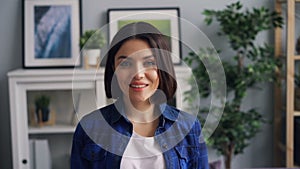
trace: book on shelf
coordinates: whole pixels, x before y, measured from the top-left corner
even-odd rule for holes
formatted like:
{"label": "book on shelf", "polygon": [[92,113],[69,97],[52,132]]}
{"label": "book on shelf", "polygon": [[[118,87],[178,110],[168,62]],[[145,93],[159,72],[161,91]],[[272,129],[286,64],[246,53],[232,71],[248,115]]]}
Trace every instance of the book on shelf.
{"label": "book on shelf", "polygon": [[48,141],[47,139],[30,139],[29,141],[30,163],[30,169],[50,169],[52,168],[51,161],[51,156]]}

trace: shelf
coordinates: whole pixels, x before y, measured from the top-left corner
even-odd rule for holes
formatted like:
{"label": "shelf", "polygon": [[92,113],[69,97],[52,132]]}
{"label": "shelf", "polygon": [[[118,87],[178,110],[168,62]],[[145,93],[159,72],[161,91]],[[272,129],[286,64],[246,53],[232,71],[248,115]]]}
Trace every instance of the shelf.
{"label": "shelf", "polygon": [[293,58],[296,60],[300,60],[300,55],[297,55]]}
{"label": "shelf", "polygon": [[59,77],[64,76],[73,77],[74,74],[83,75],[88,77],[90,76],[94,76],[100,74],[100,75],[104,74],[104,68],[99,68],[96,73],[96,70],[91,69],[85,70],[87,69],[76,68],[78,69],[45,69],[37,71],[35,70],[37,69],[18,69],[8,73],[8,76],[19,77],[23,77],[42,76],[52,76]]}
{"label": "shelf", "polygon": [[[279,54],[277,58],[284,60],[288,59],[287,58],[286,54],[280,54],[280,56]],[[294,60],[300,60],[300,55],[292,55],[290,56],[294,58]]]}
{"label": "shelf", "polygon": [[[286,3],[288,1],[286,0],[276,0],[280,3]],[[295,0],[295,2],[300,2],[300,0]]]}
{"label": "shelf", "polygon": [[286,54],[281,52],[282,53],[277,54],[276,56],[277,58],[286,59]]}
{"label": "shelf", "polygon": [[74,133],[75,129],[75,126],[71,125],[54,125],[52,126],[33,127],[31,125],[29,128],[29,132],[27,133],[32,134],[55,134],[70,133]]}
{"label": "shelf", "polygon": [[[283,66],[279,72],[283,72],[287,76],[285,82],[283,82],[282,87],[281,93],[275,96],[275,103],[280,103],[280,105],[275,105],[276,110],[274,116],[274,122],[282,120],[281,123],[277,123],[281,126],[274,126],[275,145],[274,148],[274,167],[284,166],[283,165],[287,168],[300,168],[298,162],[296,165],[294,159],[296,155],[295,154],[300,151],[296,149],[295,144],[296,143],[295,138],[299,137],[299,132],[294,131],[295,127],[294,120],[300,116],[300,110],[296,110],[294,104],[295,96],[294,87],[295,71],[298,67],[298,63],[296,63],[300,61],[300,54],[296,49],[295,51],[296,38],[295,38],[298,33],[299,26],[296,22],[297,16],[298,18],[296,11],[298,11],[299,5],[300,0],[276,0],[275,5],[275,10],[282,15],[284,22],[284,26],[281,28],[275,30],[275,48],[276,58],[287,59],[282,61]],[[279,108],[280,106],[285,109],[285,113],[283,117]],[[285,144],[281,144],[284,138]]]}
{"label": "shelf", "polygon": [[294,114],[294,116],[300,116],[300,111],[295,111]]}

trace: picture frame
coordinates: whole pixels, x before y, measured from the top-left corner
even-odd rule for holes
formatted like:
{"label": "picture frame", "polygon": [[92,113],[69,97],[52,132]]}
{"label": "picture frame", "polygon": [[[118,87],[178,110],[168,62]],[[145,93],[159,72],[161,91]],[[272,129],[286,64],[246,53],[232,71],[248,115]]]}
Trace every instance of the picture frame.
{"label": "picture frame", "polygon": [[140,21],[146,22],[151,24],[160,30],[163,34],[167,36],[170,44],[171,51],[173,64],[177,65],[181,64],[181,57],[182,59],[181,49],[180,25],[179,19],[180,15],[180,11],[178,7],[171,7],[167,8],[114,8],[108,9],[107,14],[107,20],[109,24],[109,29],[108,33],[109,41],[110,42],[119,29],[123,26],[130,23]]}
{"label": "picture frame", "polygon": [[80,66],[82,61],[80,54],[79,40],[81,35],[81,0],[23,0],[23,42],[23,68],[72,68]]}

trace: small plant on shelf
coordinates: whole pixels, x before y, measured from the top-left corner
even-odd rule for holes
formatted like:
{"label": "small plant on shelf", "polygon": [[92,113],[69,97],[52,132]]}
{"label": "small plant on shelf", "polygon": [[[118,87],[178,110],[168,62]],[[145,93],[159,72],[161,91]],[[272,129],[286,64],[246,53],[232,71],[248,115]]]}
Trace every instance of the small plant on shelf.
{"label": "small plant on shelf", "polygon": [[91,29],[92,30],[86,30],[80,38],[80,48],[89,49],[99,49],[103,48],[106,43],[106,39],[103,33],[100,31],[95,30]]}
{"label": "small plant on shelf", "polygon": [[39,124],[41,122],[47,122],[49,120],[49,116],[50,110],[49,111],[50,97],[48,96],[43,94],[41,95],[37,97],[36,97],[35,101],[36,113]]}
{"label": "small plant on shelf", "polygon": [[88,69],[91,67],[95,67],[99,66],[100,62],[101,50],[105,45],[107,41],[103,33],[99,30],[88,30],[84,32],[80,39],[80,47],[83,51],[84,59],[84,66],[87,70]]}

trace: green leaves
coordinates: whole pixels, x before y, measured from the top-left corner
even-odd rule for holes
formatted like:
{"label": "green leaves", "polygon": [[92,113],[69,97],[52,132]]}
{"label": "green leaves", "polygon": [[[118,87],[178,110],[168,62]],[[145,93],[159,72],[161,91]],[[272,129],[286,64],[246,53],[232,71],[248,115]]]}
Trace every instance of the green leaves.
{"label": "green leaves", "polygon": [[247,111],[242,111],[238,109],[237,105],[230,103],[226,103],[223,115],[221,119],[220,124],[215,131],[210,139],[208,139],[208,144],[219,151],[222,155],[226,154],[227,148],[230,145],[234,145],[235,149],[234,150],[234,154],[238,154],[243,152],[244,148],[248,146],[250,140],[260,129],[264,121],[263,117],[254,109]]}
{"label": "green leaves", "polygon": [[84,33],[80,38],[80,47],[82,50],[83,46],[85,49],[101,49],[106,43],[106,39],[102,32],[99,31],[101,30],[88,30],[84,32]]}
{"label": "green leaves", "polygon": [[246,49],[249,45],[250,47],[253,40],[254,40],[259,32],[270,29],[273,27],[278,27],[282,25],[283,21],[282,17],[276,12],[271,12],[267,9],[263,7],[259,8],[253,8],[250,12],[247,8],[246,11],[242,11],[242,3],[238,2],[227,6],[227,8],[223,10],[218,11],[212,10],[206,10],[202,13],[205,15],[205,22],[208,26],[212,23],[213,19],[220,23],[221,30],[223,34],[227,36],[232,49],[237,50],[241,48]]}
{"label": "green leaves", "polygon": [[43,95],[43,94],[35,98],[35,106],[38,108],[47,108],[49,106],[50,102],[50,97],[46,95]]}
{"label": "green leaves", "polygon": [[[227,6],[222,10],[211,10],[207,9],[202,12],[205,17],[205,23],[211,26],[215,20],[220,24],[219,36],[225,36],[235,53],[227,62],[222,62],[226,77],[227,94],[231,96],[226,102],[223,115],[217,128],[211,137],[207,140],[210,145],[219,151],[222,155],[228,155],[228,152],[234,151],[234,154],[242,153],[245,147],[249,146],[249,140],[256,135],[265,121],[262,115],[254,108],[250,108],[250,110],[244,110],[240,108],[247,93],[247,90],[262,82],[272,82],[277,80],[275,74],[278,69],[281,65],[279,60],[274,57],[273,47],[268,44],[258,45],[255,40],[257,36],[260,32],[273,29],[275,27],[281,27],[283,23],[282,17],[277,13],[263,7],[243,10],[243,6],[240,2],[236,2]],[[185,58],[185,62],[191,67],[197,83],[199,91],[202,97],[207,97],[211,95],[211,89],[212,85],[218,85],[218,83],[210,82],[206,65],[215,62],[213,49],[208,49],[200,48],[198,52],[192,52]],[[192,86],[191,90],[185,93],[188,100],[192,106],[196,100],[194,92],[197,86]],[[203,124],[207,115],[208,110],[206,108],[199,111],[198,117]]]}
{"label": "green leaves", "polygon": [[[211,85],[225,85],[210,79],[209,75],[212,77],[217,77],[213,75],[219,71],[213,71],[223,65],[219,65],[220,61],[216,60],[217,53],[218,52],[213,49],[209,48],[205,49],[204,48],[200,48],[198,53],[190,52],[188,56],[184,58],[185,63],[191,67],[192,67],[192,71],[194,76],[190,78],[197,77],[194,79],[190,79],[190,82],[195,81],[196,81],[197,86],[195,86],[195,83],[190,83],[191,85],[191,89],[189,94],[187,91],[187,95],[193,95],[194,97],[193,92],[195,92],[198,87],[198,91],[202,97],[208,97],[211,92]],[[218,95],[218,91],[216,91],[215,95]],[[208,72],[209,69],[212,72]]]}

